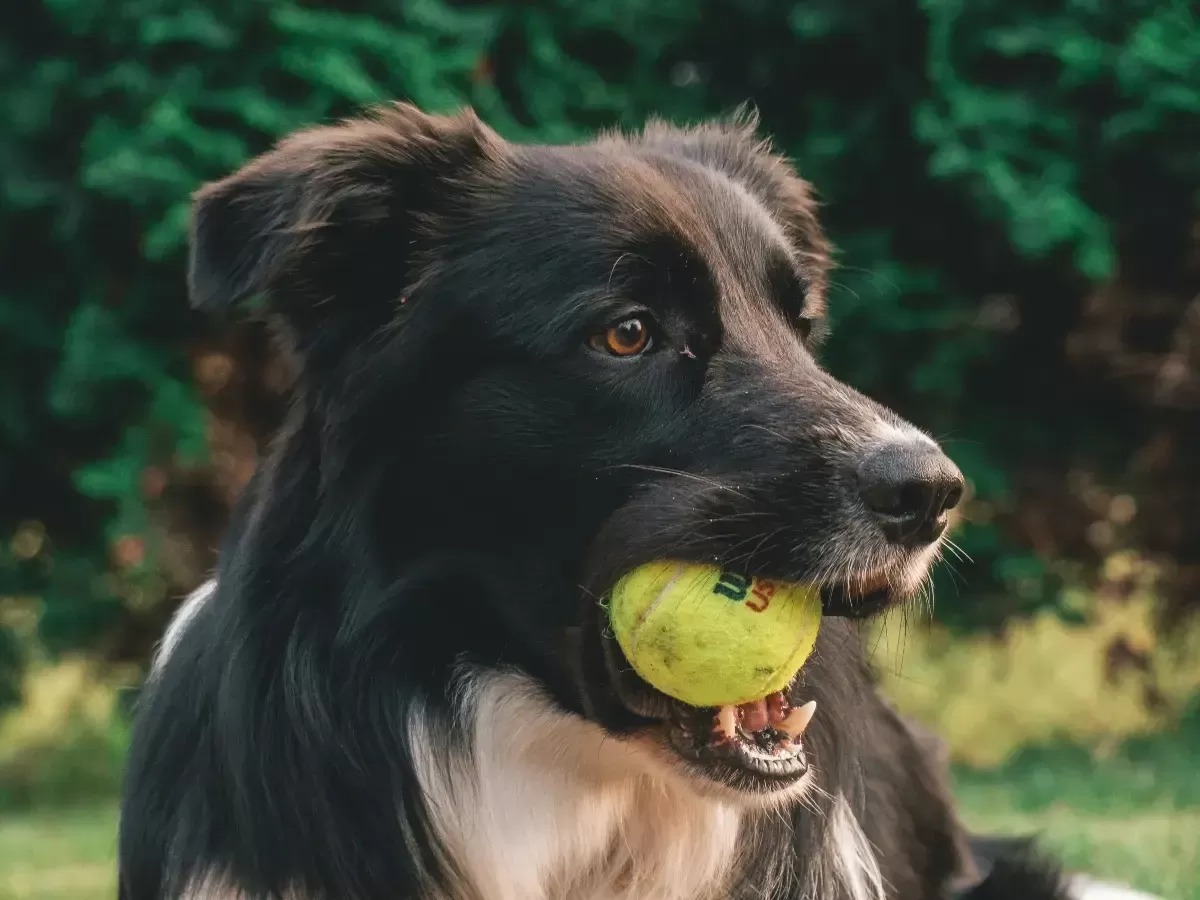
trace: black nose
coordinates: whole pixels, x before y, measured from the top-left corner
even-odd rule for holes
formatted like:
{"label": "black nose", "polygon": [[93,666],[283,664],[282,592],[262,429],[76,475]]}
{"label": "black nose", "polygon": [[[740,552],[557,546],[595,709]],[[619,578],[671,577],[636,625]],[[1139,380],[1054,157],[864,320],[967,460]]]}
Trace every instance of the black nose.
{"label": "black nose", "polygon": [[887,444],[871,453],[860,466],[857,473],[860,491],[864,501],[883,529],[889,540],[909,546],[928,544],[941,535],[946,526],[946,512],[956,506],[962,498],[964,483],[960,470],[933,444],[923,438]]}

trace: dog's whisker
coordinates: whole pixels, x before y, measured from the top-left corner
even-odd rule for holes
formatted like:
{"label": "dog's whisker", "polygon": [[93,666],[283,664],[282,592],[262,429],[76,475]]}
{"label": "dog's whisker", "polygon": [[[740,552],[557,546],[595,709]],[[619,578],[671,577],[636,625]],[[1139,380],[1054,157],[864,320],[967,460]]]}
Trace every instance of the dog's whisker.
{"label": "dog's whisker", "polygon": [[630,469],[683,478],[705,484],[718,490],[729,492],[741,497],[745,496],[739,489],[706,476],[673,468],[645,464],[623,463],[606,467],[610,469]]}
{"label": "dog's whisker", "polygon": [[636,255],[628,251],[618,255],[616,259],[613,263],[609,273],[606,289],[611,292],[613,278],[617,269],[621,262],[627,258],[633,257]]}
{"label": "dog's whisker", "polygon": [[948,535],[944,539],[945,545],[958,557],[968,563],[974,563],[973,558],[968,554],[954,541]]}
{"label": "dog's whisker", "polygon": [[897,295],[903,292],[893,279],[874,269],[849,265],[838,266],[840,271],[849,272],[859,272],[874,280],[882,282],[893,290]]}

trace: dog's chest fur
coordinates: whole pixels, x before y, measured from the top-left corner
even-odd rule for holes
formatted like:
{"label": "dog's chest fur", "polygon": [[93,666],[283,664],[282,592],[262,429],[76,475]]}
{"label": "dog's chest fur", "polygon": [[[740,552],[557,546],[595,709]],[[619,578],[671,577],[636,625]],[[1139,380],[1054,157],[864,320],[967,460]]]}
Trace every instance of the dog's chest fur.
{"label": "dog's chest fur", "polygon": [[608,738],[597,728],[555,711],[528,681],[518,676],[487,674],[466,679],[461,708],[470,720],[475,746],[448,759],[435,758],[432,748],[450,746],[444,736],[429,733],[436,726],[422,713],[413,716],[417,746],[428,750],[415,760],[434,827],[447,853],[455,882],[451,897],[476,900],[699,900],[720,895],[737,863],[743,815],[731,805],[702,797],[651,775],[652,757],[645,751]]}
{"label": "dog's chest fur", "polygon": [[[432,706],[413,707],[408,723],[416,774],[448,885],[442,890],[426,887],[429,900],[722,900],[738,890],[732,882],[750,876],[753,896],[769,896],[771,888],[784,891],[794,878],[788,854],[757,854],[761,816],[787,821],[783,809],[751,809],[697,792],[650,744],[618,740],[592,724],[559,711],[532,679],[514,672],[478,671],[463,674],[455,706],[456,736]],[[846,802],[837,798],[823,850],[808,868],[810,885],[824,897],[845,896],[853,900],[879,900],[882,893],[877,864]],[[195,592],[176,616],[161,645],[155,668],[161,667],[214,592],[211,582]],[[214,870],[199,875],[185,895],[193,900],[244,900],[245,894]]]}

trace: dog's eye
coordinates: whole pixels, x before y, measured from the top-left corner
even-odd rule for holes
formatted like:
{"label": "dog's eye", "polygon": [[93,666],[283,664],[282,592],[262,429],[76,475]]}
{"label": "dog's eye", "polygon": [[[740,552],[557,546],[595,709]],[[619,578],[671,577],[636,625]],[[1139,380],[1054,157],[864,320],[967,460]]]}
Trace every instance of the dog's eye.
{"label": "dog's eye", "polygon": [[589,343],[593,349],[613,356],[630,357],[643,353],[651,347],[652,339],[650,325],[646,320],[636,317],[630,317],[610,326],[604,331],[591,336]]}

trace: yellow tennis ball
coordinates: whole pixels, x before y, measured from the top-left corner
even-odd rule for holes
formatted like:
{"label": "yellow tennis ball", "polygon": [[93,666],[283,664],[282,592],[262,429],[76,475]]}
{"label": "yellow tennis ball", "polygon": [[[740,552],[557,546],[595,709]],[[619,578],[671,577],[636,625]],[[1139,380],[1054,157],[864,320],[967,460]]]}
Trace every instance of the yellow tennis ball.
{"label": "yellow tennis ball", "polygon": [[611,625],[619,645],[638,676],[662,692],[692,706],[715,707],[757,700],[786,687],[814,649],[822,613],[818,587],[783,583],[732,574],[717,567],[658,560],[627,573],[614,587],[608,599]]}

